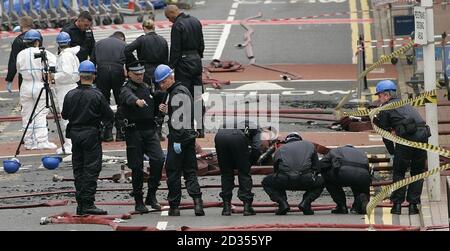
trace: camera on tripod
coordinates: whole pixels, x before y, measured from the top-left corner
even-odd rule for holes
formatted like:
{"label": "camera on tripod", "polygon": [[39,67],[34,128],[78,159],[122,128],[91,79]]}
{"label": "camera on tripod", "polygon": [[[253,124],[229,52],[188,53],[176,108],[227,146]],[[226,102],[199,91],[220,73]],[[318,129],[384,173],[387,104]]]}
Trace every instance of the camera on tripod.
{"label": "camera on tripod", "polygon": [[44,72],[49,73],[56,73],[56,67],[54,66],[48,66],[47,53],[46,55],[45,47],[39,47],[40,51],[39,53],[34,53],[34,57],[35,59],[40,58],[44,63]]}

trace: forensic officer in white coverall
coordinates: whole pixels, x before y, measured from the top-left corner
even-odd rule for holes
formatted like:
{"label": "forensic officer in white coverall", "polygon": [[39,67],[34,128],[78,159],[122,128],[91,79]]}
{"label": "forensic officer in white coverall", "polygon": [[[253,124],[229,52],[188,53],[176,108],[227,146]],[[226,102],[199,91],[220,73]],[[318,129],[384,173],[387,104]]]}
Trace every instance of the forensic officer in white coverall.
{"label": "forensic officer in white coverall", "polygon": [[[69,91],[77,87],[77,83],[80,79],[78,70],[80,62],[76,54],[80,51],[80,46],[70,47],[71,38],[69,34],[65,32],[60,32],[56,39],[60,51],[56,61],[56,73],[54,73],[56,98],[59,106],[59,111],[63,111],[63,106],[64,98]],[[64,142],[64,146],[66,154],[71,154],[72,144],[69,138],[65,137]],[[68,123],[68,120],[61,120],[61,128],[64,134]],[[58,154],[62,154],[62,148],[58,148],[56,152]]]}
{"label": "forensic officer in white coverall", "polygon": [[[16,62],[17,69],[24,79],[20,91],[20,101],[22,108],[21,112],[23,129],[25,129],[40,91],[43,86],[42,73],[43,65],[40,58],[35,58],[34,55],[40,53],[39,44],[42,39],[41,34],[36,30],[32,29],[27,32],[24,37],[24,42],[29,46],[18,54]],[[45,97],[45,93],[43,93],[38,103],[34,116],[35,116],[28,129],[25,135],[24,142],[26,149],[55,149],[58,147],[53,143],[48,141],[48,130],[46,117],[49,111],[45,108],[46,102]],[[55,66],[57,56],[47,51],[47,55],[49,66]]]}

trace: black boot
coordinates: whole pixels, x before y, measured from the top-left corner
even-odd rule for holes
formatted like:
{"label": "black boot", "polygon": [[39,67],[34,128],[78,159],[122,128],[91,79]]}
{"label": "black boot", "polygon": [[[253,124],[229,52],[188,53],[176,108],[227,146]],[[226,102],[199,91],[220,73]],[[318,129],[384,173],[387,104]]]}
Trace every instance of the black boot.
{"label": "black boot", "polygon": [[359,214],[366,214],[367,212],[367,205],[369,201],[369,196],[368,198],[367,194],[360,194],[359,196],[359,200],[360,204],[359,207],[360,207],[357,212]]}
{"label": "black boot", "polygon": [[76,214],[79,215],[83,215],[82,212],[82,202],[78,202],[77,205]]}
{"label": "black boot", "polygon": [[84,203],[83,201],[80,213],[80,215],[106,215],[108,214],[107,211],[100,209],[95,206],[93,202],[88,202]]}
{"label": "black boot", "polygon": [[195,215],[198,216],[204,216],[205,214],[203,208],[203,202],[201,198],[202,197],[197,197],[193,199],[194,201],[194,207]]}
{"label": "black boot", "polygon": [[105,142],[110,142],[114,140],[113,137],[112,128],[104,128],[103,136],[102,137],[102,141]]}
{"label": "black boot", "polygon": [[252,201],[244,201],[244,208],[243,215],[246,216],[256,215],[256,213],[253,208],[252,205]]}
{"label": "black boot", "polygon": [[116,137],[115,141],[118,142],[125,141],[126,139],[124,133],[123,133],[118,129],[116,129]]}
{"label": "black boot", "polygon": [[418,204],[410,203],[408,207],[409,211],[409,215],[412,215],[419,214],[419,209],[417,205]]}
{"label": "black boot", "polygon": [[401,215],[401,211],[402,207],[401,203],[394,203],[392,207],[390,212],[392,213],[390,214],[394,214]]}
{"label": "black boot", "polygon": [[285,215],[290,211],[290,207],[287,201],[283,200],[282,200],[278,202],[278,208],[275,213],[277,215]]}
{"label": "black boot", "polygon": [[147,213],[149,212],[148,208],[144,205],[143,198],[142,194],[138,195],[134,195],[135,203],[135,211],[142,214],[143,213]]}
{"label": "black boot", "polygon": [[170,207],[168,213],[169,216],[180,216],[180,211],[178,207],[174,208],[176,207]]}
{"label": "black boot", "polygon": [[222,215],[225,216],[231,216],[232,211],[230,210],[232,210],[231,205],[231,201],[225,201],[223,202],[223,206]]}
{"label": "black boot", "polygon": [[334,214],[348,214],[348,209],[346,205],[344,204],[337,204],[335,208],[333,209],[332,209],[331,213]]}
{"label": "black boot", "polygon": [[301,212],[302,211],[304,215],[314,215],[314,212],[311,207],[311,201],[308,199],[303,199],[298,206]]}
{"label": "black boot", "polygon": [[153,209],[160,210],[161,210],[161,206],[158,202],[156,196],[156,192],[150,191],[147,194],[145,201],[145,205],[150,205]]}
{"label": "black boot", "polygon": [[197,138],[205,138],[205,134],[203,129],[197,129]]}

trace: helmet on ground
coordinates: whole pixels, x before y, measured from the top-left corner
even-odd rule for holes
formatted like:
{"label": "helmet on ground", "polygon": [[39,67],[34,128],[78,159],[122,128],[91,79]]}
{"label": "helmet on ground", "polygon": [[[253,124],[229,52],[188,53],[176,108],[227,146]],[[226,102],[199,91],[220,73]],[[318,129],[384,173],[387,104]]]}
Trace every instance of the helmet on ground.
{"label": "helmet on ground", "polygon": [[161,64],[157,66],[154,73],[155,81],[158,83],[164,80],[168,77],[173,73],[173,71],[169,66],[162,64]]}
{"label": "helmet on ground", "polygon": [[94,74],[96,72],[96,68],[94,64],[90,61],[88,60],[84,60],[86,61],[81,62],[79,66],[79,73],[89,73]]}
{"label": "helmet on ground", "polygon": [[71,38],[69,34],[66,32],[63,31],[61,32],[57,35],[56,40],[59,45],[67,45],[71,42]]}
{"label": "helmet on ground", "polygon": [[376,86],[376,95],[377,95],[382,92],[389,91],[396,91],[397,89],[397,87],[395,83],[391,80],[382,80],[384,81],[380,81]]}
{"label": "helmet on ground", "polygon": [[301,135],[300,137],[299,133],[295,132],[292,132],[290,133],[286,136],[285,141],[287,143],[294,141],[297,141],[302,140]]}
{"label": "helmet on ground", "polygon": [[42,162],[44,167],[49,170],[51,170],[56,169],[59,165],[59,164],[62,160],[62,158],[57,156],[46,156],[42,158]]}
{"label": "helmet on ground", "polygon": [[20,161],[18,159],[14,158],[11,158],[13,159],[3,161],[3,165],[4,171],[10,174],[14,173],[18,171],[21,165]]}
{"label": "helmet on ground", "polygon": [[42,36],[41,36],[40,32],[34,29],[30,29],[32,30],[27,31],[24,36],[23,41],[26,42],[32,42],[37,40],[41,41],[42,40]]}

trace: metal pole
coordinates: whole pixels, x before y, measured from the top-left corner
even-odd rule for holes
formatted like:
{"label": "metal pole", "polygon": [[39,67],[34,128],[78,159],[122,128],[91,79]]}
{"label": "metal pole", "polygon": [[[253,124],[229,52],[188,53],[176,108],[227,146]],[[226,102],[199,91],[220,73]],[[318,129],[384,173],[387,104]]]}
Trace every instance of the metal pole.
{"label": "metal pole", "polygon": [[[364,35],[361,35],[360,38],[361,42],[362,58],[362,71],[365,71],[366,69],[366,57],[365,48],[364,39]],[[367,75],[363,77],[364,87],[365,92],[368,88],[367,77]]]}
{"label": "metal pole", "polygon": [[[426,27],[427,45],[423,45],[424,63],[424,77],[425,91],[430,91],[436,88],[435,50],[434,37],[434,25],[433,2],[432,0],[421,0],[421,6],[426,8]],[[425,108],[426,114],[426,124],[430,127],[432,136],[429,139],[429,143],[434,145],[439,146],[438,137],[437,104],[427,103]],[[427,178],[430,201],[440,201],[440,197],[441,193],[440,188],[440,174],[438,173]],[[439,156],[437,153],[428,152],[428,170],[440,167]]]}

